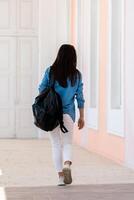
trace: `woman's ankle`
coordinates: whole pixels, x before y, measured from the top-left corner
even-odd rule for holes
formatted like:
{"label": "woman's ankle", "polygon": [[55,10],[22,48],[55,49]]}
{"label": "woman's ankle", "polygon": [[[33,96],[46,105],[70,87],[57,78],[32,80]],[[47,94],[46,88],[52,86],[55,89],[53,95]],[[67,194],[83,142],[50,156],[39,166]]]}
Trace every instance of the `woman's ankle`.
{"label": "woman's ankle", "polygon": [[58,172],[59,177],[64,176],[64,173],[62,172]]}

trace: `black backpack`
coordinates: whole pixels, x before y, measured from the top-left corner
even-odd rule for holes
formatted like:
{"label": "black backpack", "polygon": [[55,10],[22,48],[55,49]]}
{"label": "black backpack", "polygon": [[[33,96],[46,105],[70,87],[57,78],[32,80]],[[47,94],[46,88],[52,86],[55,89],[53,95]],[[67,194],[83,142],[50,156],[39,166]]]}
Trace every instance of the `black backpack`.
{"label": "black backpack", "polygon": [[64,134],[65,133],[69,131],[65,128],[63,120],[63,116],[62,101],[59,94],[56,92],[54,88],[55,80],[53,79],[52,72],[51,68],[50,67],[49,79],[50,83],[50,87],[45,89],[36,97],[34,102],[32,106],[32,108],[34,119],[34,124],[39,128],[45,131],[51,131],[57,127],[59,124],[61,129],[61,130]]}

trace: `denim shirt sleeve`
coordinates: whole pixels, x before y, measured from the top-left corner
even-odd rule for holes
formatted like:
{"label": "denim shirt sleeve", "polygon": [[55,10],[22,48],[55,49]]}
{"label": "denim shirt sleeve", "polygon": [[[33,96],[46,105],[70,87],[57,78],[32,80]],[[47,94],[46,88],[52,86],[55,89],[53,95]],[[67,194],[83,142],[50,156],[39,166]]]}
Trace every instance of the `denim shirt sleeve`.
{"label": "denim shirt sleeve", "polygon": [[84,104],[85,102],[83,94],[83,88],[82,75],[81,75],[78,85],[77,91],[76,92],[76,96],[77,104],[78,108],[84,108]]}
{"label": "denim shirt sleeve", "polygon": [[43,77],[38,86],[38,90],[40,94],[44,89],[45,89],[49,87],[49,75],[50,67],[48,67],[45,71],[43,75]]}

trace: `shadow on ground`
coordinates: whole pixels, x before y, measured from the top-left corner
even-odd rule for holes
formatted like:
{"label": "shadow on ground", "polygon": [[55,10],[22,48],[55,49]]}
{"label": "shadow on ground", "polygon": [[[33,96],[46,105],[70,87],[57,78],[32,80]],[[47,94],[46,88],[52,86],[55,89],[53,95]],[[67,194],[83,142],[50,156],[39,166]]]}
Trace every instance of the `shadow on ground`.
{"label": "shadow on ground", "polygon": [[134,184],[102,184],[100,185],[73,185],[62,187],[55,186],[35,187],[8,187],[3,189],[5,194],[5,199],[0,199],[1,200],[114,200],[133,200],[134,198]]}

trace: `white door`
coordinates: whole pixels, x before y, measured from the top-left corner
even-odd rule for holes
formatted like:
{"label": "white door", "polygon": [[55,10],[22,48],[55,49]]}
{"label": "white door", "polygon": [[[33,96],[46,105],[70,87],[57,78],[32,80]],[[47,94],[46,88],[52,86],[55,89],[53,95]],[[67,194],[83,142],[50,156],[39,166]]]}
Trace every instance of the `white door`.
{"label": "white door", "polygon": [[0,0],[0,138],[30,138],[37,137],[37,130],[33,123],[32,109],[31,106],[34,98],[37,92],[36,90],[37,86],[38,74],[38,36],[37,32],[38,8],[38,0]]}

